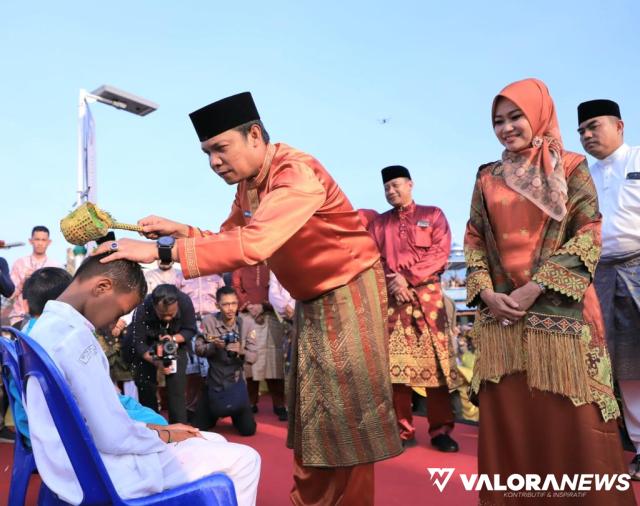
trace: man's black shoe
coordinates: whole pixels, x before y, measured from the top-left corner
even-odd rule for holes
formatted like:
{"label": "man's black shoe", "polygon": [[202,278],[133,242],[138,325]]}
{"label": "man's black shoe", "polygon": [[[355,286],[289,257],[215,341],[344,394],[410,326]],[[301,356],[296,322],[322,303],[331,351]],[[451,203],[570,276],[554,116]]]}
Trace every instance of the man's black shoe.
{"label": "man's black shoe", "polygon": [[405,449],[417,446],[418,444],[416,439],[414,438],[413,438],[406,440],[402,440],[402,445],[404,449]]}
{"label": "man's black shoe", "polygon": [[459,448],[457,442],[451,438],[448,434],[441,434],[431,439],[431,443],[433,447],[442,452],[458,452]]}
{"label": "man's black shoe", "polygon": [[274,412],[277,416],[279,421],[288,421],[288,415],[287,411],[285,407],[276,407],[278,408],[274,408]]}

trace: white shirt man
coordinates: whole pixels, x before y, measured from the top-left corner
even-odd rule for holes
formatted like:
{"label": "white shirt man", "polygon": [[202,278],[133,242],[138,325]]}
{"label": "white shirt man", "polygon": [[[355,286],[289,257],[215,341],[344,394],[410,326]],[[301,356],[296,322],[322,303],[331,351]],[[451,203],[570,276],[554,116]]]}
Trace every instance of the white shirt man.
{"label": "white shirt man", "polygon": [[599,207],[603,217],[602,230],[602,251],[601,258],[595,273],[594,284],[599,298],[606,327],[607,342],[612,361],[614,376],[618,383],[622,396],[624,417],[629,436],[636,448],[636,455],[630,465],[629,473],[633,479],[640,480],[640,341],[637,336],[640,325],[640,221],[640,147],[631,147],[624,143],[624,126],[618,104],[610,100],[593,100],[578,105],[579,134],[584,149],[597,160],[590,168],[592,177],[598,194]]}
{"label": "white shirt man", "polygon": [[[602,257],[607,258],[629,254],[640,250],[640,147],[631,147],[624,143],[611,154],[605,158],[597,161],[590,167],[592,177],[598,193],[600,210],[603,216],[602,235]],[[638,174],[638,178],[629,178],[629,174]]]}
{"label": "white shirt man", "polygon": [[153,269],[145,271],[145,278],[147,282],[148,292],[150,294],[159,284],[169,284],[177,286],[180,278],[180,272],[173,267],[163,268],[158,267]]}
{"label": "white shirt man", "polygon": [[[143,497],[192,481],[215,472],[225,472],[234,482],[239,505],[255,505],[260,466],[260,456],[248,446],[229,443],[220,435],[202,432],[204,438],[193,438],[171,444],[163,443],[156,431],[129,418],[119,401],[109,375],[109,362],[95,339],[93,325],[68,303],[50,301],[30,334],[45,350],[59,368],[81,412],[116,490],[122,498]],[[39,383],[33,377],[27,384],[26,407],[35,459],[40,475],[49,488],[64,500],[72,504],[79,504],[82,499],[82,492],[55,426]]]}

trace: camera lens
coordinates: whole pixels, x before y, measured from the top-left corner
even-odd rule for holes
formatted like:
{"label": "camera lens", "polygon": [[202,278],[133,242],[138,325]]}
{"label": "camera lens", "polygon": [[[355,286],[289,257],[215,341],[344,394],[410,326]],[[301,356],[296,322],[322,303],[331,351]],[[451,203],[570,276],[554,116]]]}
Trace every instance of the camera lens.
{"label": "camera lens", "polygon": [[166,355],[174,355],[177,353],[178,345],[174,341],[170,341],[168,340],[163,343],[163,354]]}

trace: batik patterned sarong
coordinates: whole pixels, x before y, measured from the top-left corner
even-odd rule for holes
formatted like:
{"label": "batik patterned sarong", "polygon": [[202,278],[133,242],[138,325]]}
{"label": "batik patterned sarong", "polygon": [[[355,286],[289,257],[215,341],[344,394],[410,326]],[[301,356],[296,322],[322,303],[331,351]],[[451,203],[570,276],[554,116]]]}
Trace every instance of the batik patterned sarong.
{"label": "batik patterned sarong", "polygon": [[433,388],[446,385],[452,390],[460,386],[462,379],[457,371],[455,355],[447,329],[447,319],[440,282],[435,279],[429,282],[414,288],[417,297],[412,303],[398,304],[391,302],[388,312],[388,325],[390,336],[390,370],[392,383],[409,385],[413,387],[422,387]]}
{"label": "batik patterned sarong", "polygon": [[296,332],[292,345],[293,352],[289,383],[289,428],[287,444],[306,467],[340,467],[374,462],[398,455],[402,450],[393,409],[391,384],[389,379],[388,340],[385,323],[387,305],[384,274],[379,262],[346,285],[333,290],[312,301],[298,303],[296,309]]}

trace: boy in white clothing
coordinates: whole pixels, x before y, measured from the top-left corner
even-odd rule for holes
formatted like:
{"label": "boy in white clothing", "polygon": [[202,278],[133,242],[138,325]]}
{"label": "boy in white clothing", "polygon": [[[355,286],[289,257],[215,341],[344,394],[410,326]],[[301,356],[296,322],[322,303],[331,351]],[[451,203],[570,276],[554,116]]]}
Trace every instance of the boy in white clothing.
{"label": "boy in white clothing", "polygon": [[[121,405],[109,376],[108,361],[94,337],[95,328],[107,328],[139,304],[146,293],[146,282],[138,264],[126,260],[103,264],[99,261],[104,255],[88,257],[78,270],[71,284],[56,301],[48,302],[42,315],[32,329],[31,336],[42,346],[59,368],[83,416],[116,490],[122,498],[144,497],[218,472],[226,473],[234,483],[239,506],[255,504],[260,468],[260,456],[248,446],[227,442],[221,435],[200,432],[196,429],[182,424],[163,426],[148,425],[131,420]],[[67,502],[78,505],[82,499],[82,492],[57,431],[51,429],[54,425],[42,391],[36,380],[30,379],[27,386],[26,407],[35,459],[40,475],[49,488]]]}

